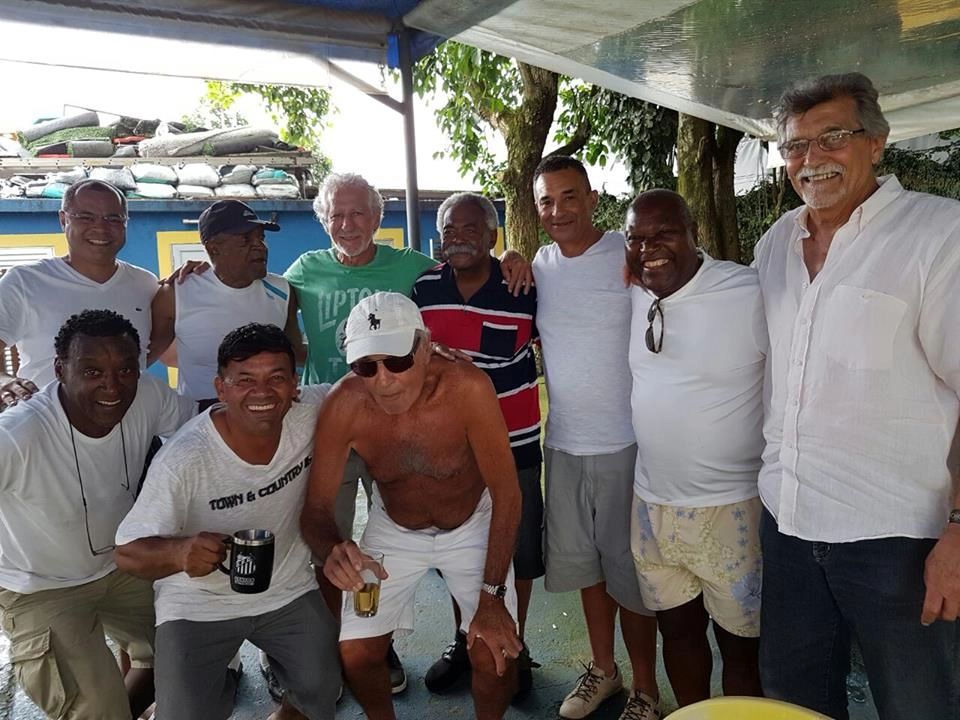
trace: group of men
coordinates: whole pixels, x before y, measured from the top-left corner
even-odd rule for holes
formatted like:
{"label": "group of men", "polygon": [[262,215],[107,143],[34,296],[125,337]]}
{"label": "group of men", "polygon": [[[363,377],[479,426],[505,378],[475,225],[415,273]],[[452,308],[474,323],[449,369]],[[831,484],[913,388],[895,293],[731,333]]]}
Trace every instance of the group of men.
{"label": "group of men", "polygon": [[[379,193],[359,176],[333,175],[314,204],[334,247],[305,254],[282,277],[267,275],[264,231],[277,229],[234,200],[216,203],[202,216],[199,230],[214,269],[157,292],[153,276],[117,260],[128,215],[123,196],[101,182],[73,185],[60,210],[70,255],[14,270],[0,281],[0,343],[19,347],[25,370],[0,384],[2,456],[22,458],[0,469],[0,608],[19,682],[51,717],[132,717],[141,712],[154,664],[158,717],[228,717],[237,680],[233,659],[244,638],[261,647],[286,694],[276,717],[332,718],[342,674],[369,718],[394,718],[391,691],[407,683],[391,645],[393,633],[412,630],[415,587],[427,569],[440,569],[456,605],[456,639],[427,673],[428,688],[441,693],[469,669],[477,717],[498,718],[529,689],[532,661],[523,639],[532,581],[543,574],[548,592],[580,591],[592,661],[558,708],[561,718],[580,720],[625,686],[613,649],[617,616],[632,670],[623,720],[658,720],[664,711],[655,673],[658,625],[668,679],[680,706],[709,697],[712,656],[706,633],[710,619],[723,662],[723,693],[777,697],[844,719],[851,638],[860,645],[880,718],[960,718],[960,491],[950,453],[960,412],[960,337],[948,320],[960,309],[960,205],[907,191],[874,173],[889,131],[868,78],[850,73],[802,83],[785,93],[778,120],[781,155],[804,206],[783,216],[759,242],[752,269],[713,259],[697,247],[697,226],[683,197],[664,189],[641,193],[630,206],[622,235],[592,225],[597,196],[581,163],[566,157],[545,158],[534,176],[533,197],[549,243],[533,259],[536,292],[518,292],[523,261],[494,259],[497,212],[482,195],[455,194],[437,212],[443,263],[372,242],[383,212]],[[224,538],[243,528],[269,528],[277,537],[272,584],[253,604],[215,570],[226,554]],[[338,594],[359,589],[364,550],[384,552],[379,613],[360,618]],[[545,496],[541,496],[537,377],[531,344],[539,337],[550,408],[543,445]],[[181,398],[140,372],[146,359],[166,358],[176,339]],[[358,545],[351,535],[359,478],[367,490],[369,518]],[[184,425],[152,462],[139,496],[134,500],[150,440]],[[131,668],[123,678],[103,641],[104,630],[129,654]],[[433,340],[463,351],[474,363],[454,362],[433,354]],[[220,401],[198,416],[192,401]]]}

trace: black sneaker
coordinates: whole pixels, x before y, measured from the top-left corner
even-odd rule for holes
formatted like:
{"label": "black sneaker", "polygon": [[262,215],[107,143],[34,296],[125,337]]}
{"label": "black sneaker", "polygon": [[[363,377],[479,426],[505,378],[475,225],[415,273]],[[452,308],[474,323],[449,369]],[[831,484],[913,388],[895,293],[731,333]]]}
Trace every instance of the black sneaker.
{"label": "black sneaker", "polygon": [[407,687],[407,679],[405,671],[391,641],[387,656],[387,662],[390,674],[391,688],[391,693],[395,695],[404,691]]}
{"label": "black sneaker", "polygon": [[466,672],[470,670],[470,661],[466,646],[466,635],[458,630],[454,640],[444,651],[441,656],[428,670],[424,678],[425,685],[430,692],[440,694],[446,691]]}
{"label": "black sneaker", "polygon": [[510,702],[513,704],[522,703],[530,694],[532,687],[532,669],[541,667],[540,664],[531,659],[528,647],[524,643],[523,647],[517,659],[518,688]]}

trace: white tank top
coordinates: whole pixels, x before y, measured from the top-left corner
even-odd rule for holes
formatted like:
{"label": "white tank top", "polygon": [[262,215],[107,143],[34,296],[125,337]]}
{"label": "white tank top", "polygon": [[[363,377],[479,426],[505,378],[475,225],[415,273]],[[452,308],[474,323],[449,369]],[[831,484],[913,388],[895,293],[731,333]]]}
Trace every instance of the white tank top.
{"label": "white tank top", "polygon": [[195,400],[216,398],[213,379],[217,372],[217,352],[220,344],[226,334],[237,327],[253,322],[274,324],[281,328],[285,326],[288,312],[289,284],[283,277],[271,273],[244,288],[233,288],[226,285],[211,270],[200,275],[192,275],[181,285],[176,288],[176,305],[175,328],[179,369],[177,390],[180,394]]}

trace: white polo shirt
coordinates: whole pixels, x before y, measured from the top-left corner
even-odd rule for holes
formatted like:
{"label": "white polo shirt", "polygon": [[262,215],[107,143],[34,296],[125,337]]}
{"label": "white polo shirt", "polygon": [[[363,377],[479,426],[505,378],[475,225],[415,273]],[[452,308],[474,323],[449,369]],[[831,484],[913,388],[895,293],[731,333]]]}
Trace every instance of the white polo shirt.
{"label": "white polo shirt", "polygon": [[[632,287],[633,313],[629,363],[634,379],[631,400],[638,451],[633,491],[642,499],[650,503],[692,507],[719,506],[756,497],[762,447],[762,393],[767,333],[756,270],[735,263],[715,260],[703,252],[703,263],[693,278],[677,291],[659,301],[663,317],[663,342],[661,352],[653,354],[645,344],[648,310],[657,296],[638,286]],[[660,319],[655,318],[655,331],[659,337]]]}
{"label": "white polo shirt", "polygon": [[824,267],[811,283],[803,260],[802,241],[808,236],[806,207],[786,213],[760,240],[755,255],[770,337],[765,404],[765,448],[759,482],[761,499],[778,521],[780,532],[809,540],[840,542],[895,536],[930,538],[941,535],[950,509],[952,481],[946,464],[960,409],[960,202],[903,190],[895,177],[889,175],[834,235]]}

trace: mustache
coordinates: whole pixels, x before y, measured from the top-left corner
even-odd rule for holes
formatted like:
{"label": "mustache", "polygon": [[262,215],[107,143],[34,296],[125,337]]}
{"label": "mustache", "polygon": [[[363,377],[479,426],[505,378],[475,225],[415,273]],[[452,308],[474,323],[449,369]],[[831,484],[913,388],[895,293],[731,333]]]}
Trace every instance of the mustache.
{"label": "mustache", "polygon": [[454,244],[442,248],[441,253],[446,258],[452,255],[462,253],[471,254],[474,252],[474,248],[467,244]]}
{"label": "mustache", "polygon": [[835,163],[827,163],[817,166],[805,166],[798,171],[796,177],[800,180],[816,175],[828,173],[836,173],[843,175],[845,171],[844,167]]}

